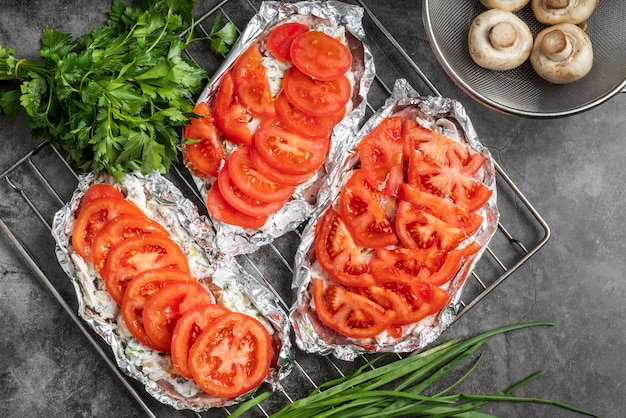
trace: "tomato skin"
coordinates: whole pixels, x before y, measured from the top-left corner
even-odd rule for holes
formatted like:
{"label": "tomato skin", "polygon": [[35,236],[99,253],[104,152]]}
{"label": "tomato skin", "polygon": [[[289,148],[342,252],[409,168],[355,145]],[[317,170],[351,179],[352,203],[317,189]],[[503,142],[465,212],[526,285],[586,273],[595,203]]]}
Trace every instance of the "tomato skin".
{"label": "tomato skin", "polygon": [[252,44],[237,58],[232,71],[235,94],[243,106],[254,115],[263,118],[269,118],[275,116],[274,100],[271,91],[262,56],[258,48],[257,44]]}
{"label": "tomato skin", "polygon": [[351,97],[351,87],[349,79],[344,75],[334,80],[330,81],[315,80],[303,73],[294,66],[287,71],[283,80],[283,90],[290,103],[299,109],[312,115],[317,117],[328,116],[335,114],[345,107]]}
{"label": "tomato skin", "polygon": [[337,285],[330,285],[324,290],[324,282],[320,279],[312,279],[312,292],[315,305],[315,309],[320,320],[330,328],[347,337],[354,338],[372,338],[389,328],[396,319],[397,315],[393,310],[386,310],[381,306],[364,296]]}
{"label": "tomato skin", "polygon": [[309,27],[302,23],[294,22],[290,22],[279,25],[272,29],[268,36],[266,43],[268,50],[279,60],[286,62],[291,62],[290,47],[293,39],[302,33],[309,31]]}
{"label": "tomato skin", "polygon": [[190,379],[194,379],[188,367],[188,362],[189,350],[204,329],[208,327],[212,321],[230,312],[226,307],[216,304],[208,304],[198,306],[187,311],[177,320],[176,325],[172,334],[171,347],[171,352],[172,364],[181,376]]}
{"label": "tomato skin", "polygon": [[197,281],[176,281],[166,284],[155,292],[146,303],[143,310],[144,327],[147,335],[159,349],[159,351],[168,352],[171,350],[171,342],[176,323],[181,316],[186,312],[198,306],[211,304],[216,301],[211,291]]}
{"label": "tomato skin", "polygon": [[247,125],[249,115],[246,110],[239,102],[235,95],[235,91],[232,73],[227,71],[224,75],[215,97],[215,101],[213,111],[216,125],[223,136],[228,140],[237,144],[252,144],[252,134]]}
{"label": "tomato skin", "polygon": [[292,105],[287,98],[283,91],[277,96],[275,105],[277,116],[282,126],[300,135],[310,138],[325,138],[331,134],[336,123],[340,121],[345,114],[345,109],[341,109],[338,113],[333,115],[316,117],[305,112]]}
{"label": "tomato skin", "polygon": [[270,368],[273,357],[272,344],[271,338],[266,328],[257,320],[249,316],[234,311],[221,316],[210,323],[203,331],[191,347],[188,358],[188,365],[195,381],[201,389],[212,395],[224,398],[234,398],[250,391],[255,388],[263,382]]}
{"label": "tomato skin", "polygon": [[215,182],[208,191],[206,201],[207,209],[216,220],[232,225],[253,229],[262,228],[268,220],[268,215],[262,216],[252,216],[242,213],[225,200],[219,188],[219,183]]}
{"label": "tomato skin", "polygon": [[147,302],[154,293],[165,285],[173,281],[196,281],[189,274],[180,270],[173,268],[156,269],[148,270],[133,277],[128,284],[125,291],[122,303],[122,316],[127,328],[133,336],[143,344],[152,349],[159,351],[160,349],[146,334],[143,322],[143,310]]}
{"label": "tomato skin", "polygon": [[349,48],[338,40],[320,31],[312,30],[303,33],[297,36],[292,42],[290,48],[290,55],[294,65],[305,74],[318,80],[327,81],[335,80],[343,75],[349,70],[352,65],[352,55]]}
{"label": "tomato skin", "polygon": [[186,165],[195,173],[201,176],[206,175],[216,177],[222,161],[227,157],[220,139],[218,130],[211,112],[206,102],[199,102],[193,110],[197,113],[204,116],[203,118],[190,118],[190,124],[183,127],[183,136],[187,139],[196,141],[192,143],[185,143],[184,148],[184,156]]}
{"label": "tomato skin", "polygon": [[123,302],[123,296],[129,281],[139,273],[156,268],[169,267],[176,268],[188,273],[189,267],[186,257],[179,245],[166,235],[156,233],[136,235],[121,241],[111,249],[101,274],[109,293],[116,303],[121,306]]}
{"label": "tomato skin", "polygon": [[97,198],[104,197],[110,197],[115,198],[124,199],[123,194],[114,186],[109,184],[103,183],[94,183],[86,190],[79,204],[78,213],[86,205],[93,200]]}

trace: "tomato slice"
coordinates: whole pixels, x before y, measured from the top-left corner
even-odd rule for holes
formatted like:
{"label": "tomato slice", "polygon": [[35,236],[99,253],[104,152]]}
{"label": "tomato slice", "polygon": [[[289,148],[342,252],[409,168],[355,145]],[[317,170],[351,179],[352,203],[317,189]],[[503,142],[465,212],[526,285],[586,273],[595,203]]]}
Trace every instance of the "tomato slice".
{"label": "tomato slice", "polygon": [[235,93],[241,104],[255,116],[263,118],[269,118],[275,116],[274,99],[271,92],[269,82],[263,61],[263,57],[256,43],[249,46],[237,59],[233,68],[233,80]]}
{"label": "tomato slice", "polygon": [[200,176],[207,175],[215,177],[222,162],[226,157],[224,149],[220,139],[218,130],[211,112],[206,102],[199,102],[193,110],[197,113],[204,116],[203,118],[190,118],[190,124],[183,127],[183,135],[186,139],[195,141],[185,143],[184,148],[184,154],[185,162],[192,172]]}
{"label": "tomato slice", "polygon": [[244,107],[239,102],[235,94],[235,90],[232,73],[227,71],[224,75],[215,97],[215,101],[213,111],[216,125],[223,136],[228,140],[237,144],[252,144],[252,134],[247,124],[250,116]]}
{"label": "tomato slice", "polygon": [[227,167],[229,171],[229,177],[234,186],[252,198],[264,202],[270,203],[283,202],[291,198],[295,191],[295,187],[277,182],[271,180],[265,176],[263,172],[257,169],[250,157],[250,146],[241,145],[230,154]]}
{"label": "tomato slice", "polygon": [[109,222],[97,233],[92,242],[91,247],[91,261],[98,272],[102,272],[105,263],[111,248],[123,240],[137,235],[144,234],[157,233],[165,235],[169,235],[168,231],[161,225],[157,222],[145,216],[129,215],[120,215]]}
{"label": "tomato slice", "polygon": [[262,158],[275,169],[290,175],[301,175],[313,173],[319,169],[325,160],[330,147],[330,138],[310,139],[296,134],[280,126],[275,119],[261,124],[255,133],[254,140],[254,146]]}
{"label": "tomato slice", "polygon": [[324,282],[320,279],[312,279],[312,292],[315,305],[315,310],[320,320],[330,328],[347,337],[354,338],[373,338],[391,326],[396,319],[397,315],[393,310],[386,310],[381,306],[364,296],[337,285],[331,285],[324,289]]}
{"label": "tomato slice", "polygon": [[360,154],[361,167],[365,170],[368,181],[375,189],[380,190],[391,196],[396,196],[399,186],[403,181],[404,171],[403,160],[402,119],[398,116],[394,116],[385,119],[378,124],[371,132],[362,139],[358,147]]}
{"label": "tomato slice", "polygon": [[361,168],[355,171],[343,187],[338,200],[337,212],[343,220],[355,243],[361,246],[371,248],[380,248],[396,244],[398,240],[394,227],[380,201],[376,191],[372,189],[366,178],[365,169]]}
{"label": "tomato slice", "polygon": [[268,219],[268,215],[262,216],[250,216],[243,213],[238,210],[225,200],[219,188],[218,182],[215,182],[208,191],[206,201],[207,209],[214,219],[227,224],[239,226],[243,228],[257,229],[263,227]]}
{"label": "tomato slice", "polygon": [[305,74],[318,80],[328,81],[337,79],[345,74],[350,68],[352,64],[352,55],[349,48],[338,40],[320,31],[312,30],[303,33],[297,36],[292,42],[290,48],[290,55],[294,65]]}
{"label": "tomato slice", "polygon": [[318,229],[315,242],[316,258],[321,267],[326,271],[333,280],[346,286],[359,287],[374,285],[375,281],[369,271],[368,262],[364,253],[356,244],[347,230],[344,223],[333,209],[329,208],[318,223]]}
{"label": "tomato slice", "polygon": [[283,90],[290,103],[301,110],[318,117],[334,115],[346,106],[351,97],[351,85],[349,80],[345,75],[330,81],[325,81],[314,79],[303,73],[294,66],[287,71],[283,80]]}
{"label": "tomato slice", "polygon": [[121,241],[110,250],[101,275],[110,294],[118,305],[122,305],[124,293],[129,281],[138,274],[148,270],[165,267],[177,268],[188,273],[189,269],[186,257],[179,245],[166,235],[155,233],[135,235]]}
{"label": "tomato slice", "polygon": [[81,256],[85,261],[90,261],[91,250],[90,246],[97,233],[110,221],[118,216],[125,214],[129,214],[139,216],[145,216],[142,210],[133,203],[124,199],[120,199],[117,197],[101,197],[92,200],[82,207],[75,221],[72,234],[72,245],[77,254]]}
{"label": "tomato slice", "polygon": [[258,217],[268,216],[277,212],[286,204],[287,200],[275,202],[263,202],[248,195],[235,186],[231,180],[229,160],[224,167],[219,173],[217,179],[219,186],[220,192],[224,200],[239,211],[249,216]]}
{"label": "tomato slice", "polygon": [[103,183],[94,183],[86,190],[80,202],[78,212],[86,205],[93,200],[102,197],[111,197],[115,198],[124,199],[123,194],[114,186],[109,184]]}
{"label": "tomato slice", "polygon": [[267,49],[279,60],[287,62],[291,62],[290,51],[290,47],[293,40],[295,38],[299,35],[310,30],[308,26],[302,23],[294,22],[290,22],[279,25],[272,29],[267,38],[266,45]]}
{"label": "tomato slice", "polygon": [[172,337],[177,321],[182,317],[184,313],[198,306],[211,304],[215,302],[215,298],[209,289],[196,281],[175,281],[166,284],[155,292],[145,304],[143,311],[144,328],[148,336],[161,351],[168,352],[171,350],[171,343]]}
{"label": "tomato slice", "polygon": [[[434,248],[425,249],[415,248],[398,247],[393,249],[380,249],[376,250],[377,259],[382,261],[386,264],[394,267],[411,276],[418,277],[425,277],[429,275],[431,271],[438,271],[441,267],[446,259],[446,254],[444,251]],[[373,259],[370,263],[370,268],[374,261]]]}
{"label": "tomato slice", "polygon": [[481,225],[483,220],[482,216],[475,212],[469,212],[462,207],[446,199],[421,190],[404,182],[399,189],[398,198],[408,202],[414,207],[423,210],[453,226],[459,228],[468,236],[470,236],[477,232]]}
{"label": "tomato slice", "polygon": [[257,149],[254,146],[249,149],[249,154],[253,164],[257,170],[270,180],[279,183],[291,186],[298,186],[308,181],[314,176],[316,172],[305,173],[301,174],[288,174],[268,164],[263,158]]}
{"label": "tomato slice", "polygon": [[172,364],[182,377],[189,379],[194,379],[188,366],[188,358],[190,348],[204,330],[216,319],[230,312],[230,310],[223,306],[218,304],[208,304],[198,306],[187,311],[178,319],[172,334],[171,345],[171,352]]}
{"label": "tomato slice", "polygon": [[297,108],[290,103],[283,91],[277,96],[275,105],[277,116],[282,126],[300,135],[310,138],[325,138],[331,134],[336,123],[340,121],[345,114],[345,108],[343,108],[336,114],[328,116],[314,116]]}
{"label": "tomato slice", "polygon": [[248,392],[255,388],[263,382],[269,371],[273,357],[271,336],[263,324],[251,317],[237,312],[230,312],[214,320],[206,327],[192,346],[189,352],[188,365],[195,381],[201,389],[212,395],[224,398],[233,398]]}
{"label": "tomato slice", "polygon": [[492,195],[492,190],[483,184],[464,174],[455,169],[443,166],[437,163],[420,152],[415,150],[409,161],[408,176],[408,183],[417,187],[421,190],[443,197],[447,197],[470,212],[476,211],[486,204]]}
{"label": "tomato slice", "polygon": [[162,268],[144,271],[131,279],[125,291],[122,303],[122,316],[126,326],[132,335],[143,344],[152,349],[157,350],[161,350],[148,336],[145,331],[143,320],[143,310],[147,302],[154,293],[166,284],[175,281],[196,281],[188,273],[174,268]]}

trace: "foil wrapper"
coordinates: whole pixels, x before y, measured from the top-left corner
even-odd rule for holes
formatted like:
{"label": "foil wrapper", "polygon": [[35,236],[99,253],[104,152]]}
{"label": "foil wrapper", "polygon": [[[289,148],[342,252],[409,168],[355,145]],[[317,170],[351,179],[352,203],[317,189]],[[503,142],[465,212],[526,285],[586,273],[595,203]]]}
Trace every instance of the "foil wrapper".
{"label": "foil wrapper", "polygon": [[[281,381],[290,373],[293,362],[293,348],[290,341],[290,326],[287,315],[269,289],[255,278],[244,271],[234,258],[222,254],[215,246],[215,234],[207,218],[198,214],[197,207],[189,200],[168,180],[157,172],[144,176],[137,174],[127,175],[119,187],[130,201],[138,205],[150,217],[165,227],[187,256],[192,276],[212,290],[218,302],[232,310],[244,313],[259,319],[271,334],[275,351],[271,368],[265,380],[275,390],[282,390]],[[52,233],[56,243],[56,255],[61,267],[72,281],[78,300],[78,313],[111,348],[117,364],[124,373],[142,383],[149,394],[159,401],[178,409],[188,409],[200,412],[211,408],[235,404],[252,397],[254,391],[234,399],[225,399],[212,396],[204,392],[192,381],[179,376],[173,366],[169,354],[156,352],[143,345],[132,336],[126,327],[120,309],[108,293],[102,279],[92,266],[75,253],[70,242],[77,210],[86,190],[94,183],[104,183],[115,184],[111,177],[103,174],[96,176],[91,173],[82,176],[71,200],[54,215]]]}
{"label": "foil wrapper", "polygon": [[449,137],[469,145],[485,158],[485,163],[477,174],[479,180],[492,190],[493,194],[488,202],[478,213],[483,216],[483,223],[472,239],[481,245],[481,250],[465,260],[454,277],[444,288],[452,297],[450,303],[437,314],[427,317],[415,324],[404,326],[401,338],[395,338],[384,332],[373,339],[351,339],[340,334],[323,324],[316,314],[310,288],[311,280],[315,277],[328,278],[315,259],[315,239],[317,222],[328,208],[333,205],[350,173],[358,162],[358,153],[353,151],[345,158],[333,177],[328,177],[322,187],[330,191],[330,197],[319,205],[303,231],[301,243],[295,255],[294,276],[292,287],[294,294],[294,301],[290,311],[290,320],[294,329],[296,345],[304,351],[324,355],[331,354],[342,360],[351,361],[358,355],[377,352],[405,353],[420,349],[433,342],[454,320],[459,311],[461,294],[467,277],[478,261],[496,230],[499,217],[494,163],[488,150],[482,145],[464,108],[458,101],[445,98],[419,95],[405,79],[397,80],[391,95],[380,110],[369,119],[350,143],[353,150],[366,135],[385,118],[409,110],[423,126],[440,131]]}
{"label": "foil wrapper", "polygon": [[[213,100],[225,72],[229,70],[240,55],[253,43],[262,44],[273,26],[295,20],[307,24],[311,27],[322,26],[328,28],[335,28],[345,36],[345,41],[352,53],[353,63],[347,74],[352,84],[352,97],[343,120],[335,126],[332,136],[331,147],[325,163],[311,180],[298,187],[292,199],[278,212],[270,216],[265,225],[259,229],[247,229],[231,225],[212,219],[216,232],[217,245],[222,251],[235,255],[251,253],[286,233],[294,230],[309,218],[319,203],[327,198],[328,191],[321,187],[327,177],[332,176],[338,166],[337,162],[349,149],[348,143],[350,137],[354,136],[366,111],[366,97],[375,74],[373,57],[365,41],[365,34],[362,24],[363,11],[361,7],[334,1],[306,1],[290,4],[282,2],[266,1],[261,6],[257,14],[252,18],[225,60],[216,71],[196,102],[206,101],[212,109]],[[202,178],[192,172],[193,180],[204,200],[214,180],[210,177]],[[226,143],[227,155],[234,149],[235,145]],[[286,71],[288,65],[281,70]]]}

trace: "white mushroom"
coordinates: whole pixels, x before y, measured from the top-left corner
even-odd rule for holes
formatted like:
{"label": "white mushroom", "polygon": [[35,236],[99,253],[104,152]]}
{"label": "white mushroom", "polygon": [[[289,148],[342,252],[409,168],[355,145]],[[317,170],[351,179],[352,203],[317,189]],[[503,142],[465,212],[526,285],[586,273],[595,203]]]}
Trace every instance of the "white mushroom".
{"label": "white mushroom", "polygon": [[563,84],[573,82],[587,75],[593,66],[593,52],[591,42],[586,33],[576,25],[567,23],[547,27],[537,34],[530,58],[531,65],[538,75],[550,82],[557,84]]}
{"label": "white mushroom", "polygon": [[475,18],[470,26],[468,37],[468,45],[470,55],[476,64],[484,68],[494,70],[507,70],[515,68],[522,64],[529,56],[532,49],[533,41],[532,34],[526,23],[512,13],[497,9],[491,9],[482,13]]}
{"label": "white mushroom", "polygon": [[599,0],[532,0],[531,7],[536,19],[540,22],[549,25],[564,23],[580,24],[588,19],[599,4]]}
{"label": "white mushroom", "polygon": [[486,8],[491,9],[498,9],[506,11],[513,12],[520,10],[530,2],[530,0],[479,0]]}

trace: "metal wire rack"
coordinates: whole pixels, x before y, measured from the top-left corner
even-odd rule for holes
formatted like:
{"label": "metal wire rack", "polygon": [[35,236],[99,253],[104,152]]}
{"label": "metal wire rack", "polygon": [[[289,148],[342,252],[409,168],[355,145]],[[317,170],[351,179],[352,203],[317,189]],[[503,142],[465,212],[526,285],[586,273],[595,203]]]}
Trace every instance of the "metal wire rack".
{"label": "metal wire rack", "polygon": [[[155,401],[138,383],[126,376],[118,369],[109,348],[77,315],[77,302],[70,282],[58,265],[54,252],[54,243],[50,233],[53,216],[70,198],[78,180],[78,174],[70,168],[54,147],[43,141],[0,174],[0,191],[7,203],[0,212],[0,228],[46,288],[51,293],[119,380],[148,416],[229,416],[229,408],[224,408],[201,414],[188,411],[176,411]],[[550,229],[544,220],[500,166],[496,163],[499,208],[502,215],[497,232],[466,285],[457,319],[479,302],[543,247],[550,237]],[[440,95],[436,88],[365,3],[361,0],[355,1],[365,9],[364,24],[370,46],[375,59],[378,74],[368,96],[368,112],[372,113],[385,101],[396,78],[405,78],[421,93],[427,95]],[[284,391],[275,394],[249,413],[250,416],[267,416],[284,405],[308,393],[316,386],[330,379],[351,373],[360,364],[339,361],[333,358],[308,355],[296,349],[295,367],[284,384]],[[292,263],[299,239],[299,231],[284,236],[255,253],[238,257],[241,263],[248,272],[262,279],[275,293],[286,310],[291,306],[291,289]],[[260,0],[223,0],[216,4],[197,4],[196,10],[202,12],[196,20],[197,35],[207,34],[216,16],[234,23],[241,30],[260,6]],[[177,166],[167,176],[203,211],[202,200],[185,169]],[[210,53],[207,45],[200,41],[188,48],[189,56],[210,72],[218,67],[220,58]]]}

